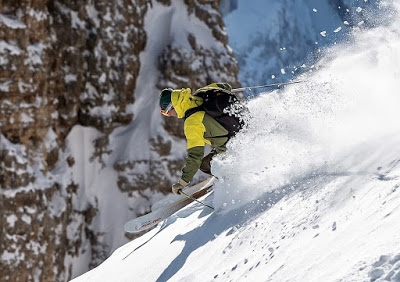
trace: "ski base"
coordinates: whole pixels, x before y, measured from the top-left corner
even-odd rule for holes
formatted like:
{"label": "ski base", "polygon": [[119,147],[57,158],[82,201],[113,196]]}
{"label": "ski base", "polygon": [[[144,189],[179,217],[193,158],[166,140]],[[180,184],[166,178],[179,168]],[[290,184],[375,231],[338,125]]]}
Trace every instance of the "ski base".
{"label": "ski base", "polygon": [[[149,229],[158,224],[172,215],[187,205],[194,201],[193,200],[182,195],[170,195],[176,197],[168,197],[158,202],[152,206],[152,211],[149,213],[129,221],[124,225],[125,232],[132,233],[138,233]],[[185,192],[195,199],[197,199],[203,196],[208,192],[215,182],[215,178],[211,178],[191,187],[186,188]]]}

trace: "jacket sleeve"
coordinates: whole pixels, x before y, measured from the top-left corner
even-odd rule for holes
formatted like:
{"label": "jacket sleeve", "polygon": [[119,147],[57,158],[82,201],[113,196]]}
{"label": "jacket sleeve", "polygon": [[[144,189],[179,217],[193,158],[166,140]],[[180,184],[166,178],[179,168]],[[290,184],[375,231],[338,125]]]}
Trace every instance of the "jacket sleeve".
{"label": "jacket sleeve", "polygon": [[191,181],[198,170],[200,166],[202,159],[204,155],[204,146],[197,146],[199,147],[194,147],[187,150],[188,155],[186,161],[184,168],[182,170],[182,174],[181,179],[189,183]]}
{"label": "jacket sleeve", "polygon": [[209,145],[209,141],[204,138],[205,127],[202,121],[204,116],[204,112],[197,112],[185,120],[184,127],[184,133],[186,137],[187,143],[187,157],[185,165],[182,171],[182,179],[187,182],[190,182],[198,170],[200,166],[204,153],[205,144],[208,143]]}

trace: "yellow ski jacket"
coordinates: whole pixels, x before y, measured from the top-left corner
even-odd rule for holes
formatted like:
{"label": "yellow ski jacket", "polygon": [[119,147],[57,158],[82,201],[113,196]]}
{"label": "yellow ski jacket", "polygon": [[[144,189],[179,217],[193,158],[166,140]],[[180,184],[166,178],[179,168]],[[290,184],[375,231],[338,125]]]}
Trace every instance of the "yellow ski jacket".
{"label": "yellow ski jacket", "polygon": [[[228,132],[225,128],[210,116],[203,111],[198,111],[188,117],[184,123],[184,132],[187,142],[187,154],[188,154],[184,168],[182,170],[182,174],[181,178],[185,181],[189,183],[200,167],[204,154],[205,144],[212,146],[218,153],[226,151],[226,147],[225,145],[228,140],[227,136]],[[203,98],[191,95],[191,90],[188,88],[183,88],[180,90],[174,90],[171,94],[171,100],[174,108],[177,114],[178,118],[184,118],[186,110],[202,105]],[[228,84],[213,83],[197,90],[195,93],[217,88],[218,89],[231,90],[231,86]]]}

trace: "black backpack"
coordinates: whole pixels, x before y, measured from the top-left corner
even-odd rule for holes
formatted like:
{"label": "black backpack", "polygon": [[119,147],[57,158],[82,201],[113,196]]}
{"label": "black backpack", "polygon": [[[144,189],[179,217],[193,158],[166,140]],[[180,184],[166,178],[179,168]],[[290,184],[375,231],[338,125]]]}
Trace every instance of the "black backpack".
{"label": "black backpack", "polygon": [[243,118],[244,106],[236,96],[232,93],[222,89],[209,89],[211,90],[197,92],[193,95],[203,98],[203,104],[197,107],[192,108],[186,111],[184,118],[185,120],[191,115],[199,111],[204,111],[213,118],[217,121],[229,132],[228,137],[235,135],[239,130],[243,128],[244,124]]}

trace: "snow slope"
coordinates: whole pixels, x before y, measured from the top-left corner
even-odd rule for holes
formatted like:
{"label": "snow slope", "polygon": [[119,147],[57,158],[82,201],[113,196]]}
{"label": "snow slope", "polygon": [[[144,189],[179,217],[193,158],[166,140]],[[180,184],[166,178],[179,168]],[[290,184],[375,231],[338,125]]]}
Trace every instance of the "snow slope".
{"label": "snow slope", "polygon": [[398,17],[389,25],[354,34],[354,42],[327,50],[313,72],[304,77],[307,82],[264,94],[249,101],[248,106],[252,117],[247,129],[230,142],[228,152],[214,161],[213,172],[220,179],[213,193],[201,199],[218,209],[213,213],[196,203],[189,205],[148,233],[119,248],[101,265],[72,281],[92,281],[400,281],[400,168],[400,25]]}

